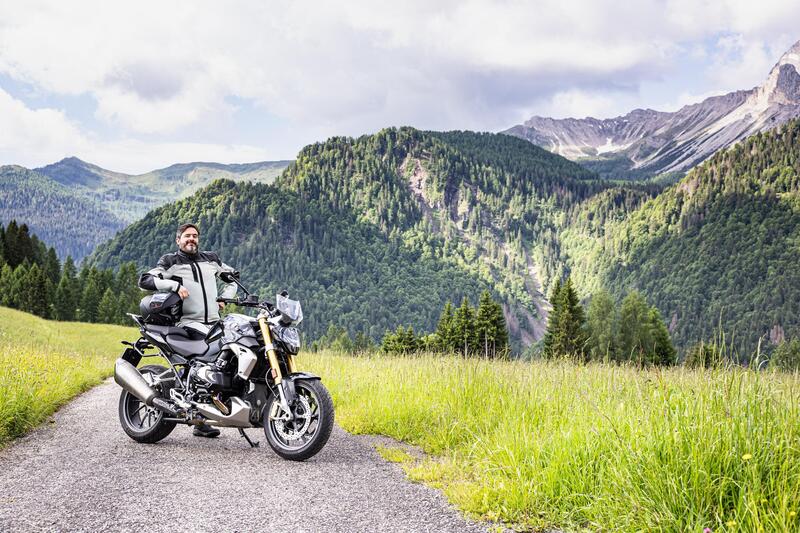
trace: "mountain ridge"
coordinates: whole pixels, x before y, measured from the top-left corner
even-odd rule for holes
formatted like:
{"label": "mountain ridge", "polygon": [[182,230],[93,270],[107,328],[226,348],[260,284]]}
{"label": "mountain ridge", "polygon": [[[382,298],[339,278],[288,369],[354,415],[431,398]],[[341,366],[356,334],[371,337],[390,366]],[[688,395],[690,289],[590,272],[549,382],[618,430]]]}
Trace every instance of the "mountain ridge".
{"label": "mountain ridge", "polygon": [[707,98],[701,102],[685,106],[674,112],[663,112],[647,109],[636,109],[625,115],[608,119],[582,118],[555,119],[537,116],[502,132],[519,137],[573,160],[583,160],[593,169],[592,161],[617,160],[608,177],[635,176],[650,176],[673,172],[684,172],[712,155],[717,151],[756,133],[770,129],[800,115],[800,40],[784,53],[769,73],[764,83],[750,90],[740,90]]}

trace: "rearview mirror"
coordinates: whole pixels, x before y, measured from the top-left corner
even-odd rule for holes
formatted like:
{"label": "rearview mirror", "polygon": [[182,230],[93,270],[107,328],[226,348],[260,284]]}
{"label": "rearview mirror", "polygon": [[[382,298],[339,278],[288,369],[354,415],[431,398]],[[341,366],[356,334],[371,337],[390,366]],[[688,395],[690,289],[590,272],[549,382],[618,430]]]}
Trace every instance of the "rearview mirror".
{"label": "rearview mirror", "polygon": [[226,283],[232,283],[239,278],[240,273],[237,271],[230,272],[226,271],[219,274],[221,280]]}

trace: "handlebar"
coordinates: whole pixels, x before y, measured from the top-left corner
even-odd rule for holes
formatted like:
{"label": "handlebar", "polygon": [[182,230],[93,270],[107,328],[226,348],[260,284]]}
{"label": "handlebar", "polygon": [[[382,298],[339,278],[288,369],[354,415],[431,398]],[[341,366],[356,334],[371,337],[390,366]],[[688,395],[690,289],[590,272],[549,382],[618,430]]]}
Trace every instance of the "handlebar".
{"label": "handlebar", "polygon": [[251,299],[247,298],[246,299],[236,298],[225,298],[217,297],[216,302],[237,305],[244,307],[260,308],[272,312],[275,308],[273,304],[266,301],[259,303],[255,297]]}

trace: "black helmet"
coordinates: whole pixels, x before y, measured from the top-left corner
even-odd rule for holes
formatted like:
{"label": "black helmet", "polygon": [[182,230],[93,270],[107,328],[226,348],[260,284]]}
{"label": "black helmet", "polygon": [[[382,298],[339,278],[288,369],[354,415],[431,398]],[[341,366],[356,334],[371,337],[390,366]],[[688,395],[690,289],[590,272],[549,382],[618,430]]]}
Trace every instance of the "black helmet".
{"label": "black helmet", "polygon": [[160,292],[143,297],[140,303],[140,311],[142,318],[145,323],[158,325],[173,326],[180,320],[182,313],[182,300],[178,294],[173,292]]}

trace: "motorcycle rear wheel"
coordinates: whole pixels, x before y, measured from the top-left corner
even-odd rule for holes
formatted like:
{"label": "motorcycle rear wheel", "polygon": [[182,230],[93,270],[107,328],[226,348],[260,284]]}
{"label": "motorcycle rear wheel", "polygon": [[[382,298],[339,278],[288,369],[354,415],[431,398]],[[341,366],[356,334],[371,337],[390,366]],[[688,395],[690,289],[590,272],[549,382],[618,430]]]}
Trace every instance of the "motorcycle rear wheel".
{"label": "motorcycle rear wheel", "polygon": [[270,419],[269,414],[272,410],[274,403],[280,401],[277,397],[271,396],[264,414],[264,431],[268,442],[275,453],[284,459],[298,461],[304,461],[314,456],[322,449],[329,439],[334,423],[334,411],[331,397],[325,386],[318,380],[296,380],[295,387],[298,398],[296,412],[299,420],[292,422]]}
{"label": "motorcycle rear wheel", "polygon": [[[119,418],[121,426],[127,435],[137,442],[150,444],[160,441],[171,433],[176,426],[176,422],[170,422],[164,421],[164,413],[156,408],[148,406],[143,402],[123,389],[119,401]],[[145,379],[148,379],[148,374],[157,375],[166,372],[168,368],[158,365],[147,365],[138,369]],[[152,386],[161,396],[165,396],[166,392],[160,384]]]}

